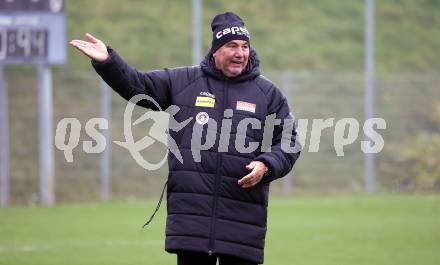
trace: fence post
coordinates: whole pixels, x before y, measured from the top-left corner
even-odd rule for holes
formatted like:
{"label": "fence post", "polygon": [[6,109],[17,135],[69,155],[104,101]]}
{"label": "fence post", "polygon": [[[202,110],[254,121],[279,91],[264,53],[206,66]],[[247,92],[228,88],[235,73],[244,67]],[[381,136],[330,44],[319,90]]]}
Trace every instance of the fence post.
{"label": "fence post", "polygon": [[111,90],[105,82],[101,80],[101,87],[102,109],[102,114],[103,118],[107,120],[109,125],[108,130],[104,130],[103,132],[106,142],[106,146],[101,156],[101,181],[102,179],[101,188],[101,201],[109,201],[111,198],[111,174],[112,170],[111,159],[112,159],[111,152],[111,143],[110,139],[111,135],[110,131],[111,127]]}
{"label": "fence post", "polygon": [[201,61],[202,57],[202,53],[201,26],[202,14],[201,9],[202,11],[202,5],[201,0],[193,0],[192,3],[192,24],[193,42],[192,46],[193,52],[193,65],[198,65]]}
{"label": "fence post", "polygon": [[4,71],[4,65],[0,63],[0,207],[5,207],[8,205],[9,195],[9,139],[8,106],[8,97],[7,84],[5,80]]}
{"label": "fence post", "polygon": [[41,64],[37,66],[38,78],[38,103],[39,125],[39,140],[40,178],[40,188],[41,204],[49,206],[54,205],[55,199],[54,161],[54,154],[53,117],[52,85],[52,73],[49,65]]}
{"label": "fence post", "polygon": [[[365,102],[364,104],[365,108],[364,112],[365,120],[373,118],[374,112],[374,0],[366,0],[365,11]],[[374,192],[375,170],[374,153],[365,153],[365,191],[369,193]],[[371,135],[371,133],[366,133],[366,135]],[[370,139],[366,139],[367,141]]]}
{"label": "fence post", "polygon": [[[293,80],[291,73],[287,71],[283,73],[283,82],[282,80],[283,85],[283,89],[286,97],[288,101],[290,107],[292,107],[292,84],[291,84]],[[292,192],[293,186],[293,178],[292,173],[287,174],[283,179],[283,189],[282,189],[284,194],[289,194]]]}

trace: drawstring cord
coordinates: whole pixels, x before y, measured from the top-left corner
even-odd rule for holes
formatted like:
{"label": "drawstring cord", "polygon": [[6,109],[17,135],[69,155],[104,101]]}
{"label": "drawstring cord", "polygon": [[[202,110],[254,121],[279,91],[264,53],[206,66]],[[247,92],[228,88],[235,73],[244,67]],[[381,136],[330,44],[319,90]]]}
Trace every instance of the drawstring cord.
{"label": "drawstring cord", "polygon": [[150,224],[150,223],[153,219],[155,215],[159,209],[162,201],[163,200],[163,196],[165,192],[165,189],[167,186],[168,181],[166,181],[163,188],[162,192],[160,196],[160,198],[156,207],[156,208],[153,213],[148,220],[142,227],[143,228],[144,228],[148,225]]}

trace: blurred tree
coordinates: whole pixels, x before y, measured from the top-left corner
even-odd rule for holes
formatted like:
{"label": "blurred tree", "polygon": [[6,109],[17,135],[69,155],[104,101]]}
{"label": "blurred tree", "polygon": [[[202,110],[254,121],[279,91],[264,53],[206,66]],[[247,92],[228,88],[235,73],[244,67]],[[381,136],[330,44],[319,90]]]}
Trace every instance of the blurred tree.
{"label": "blurred tree", "polygon": [[440,191],[440,100],[434,106],[434,110],[431,117],[433,131],[423,131],[412,137],[405,144],[393,148],[395,157],[391,158],[391,163],[383,170],[386,172],[387,182],[391,182],[393,186],[399,190],[403,189],[410,191]]}

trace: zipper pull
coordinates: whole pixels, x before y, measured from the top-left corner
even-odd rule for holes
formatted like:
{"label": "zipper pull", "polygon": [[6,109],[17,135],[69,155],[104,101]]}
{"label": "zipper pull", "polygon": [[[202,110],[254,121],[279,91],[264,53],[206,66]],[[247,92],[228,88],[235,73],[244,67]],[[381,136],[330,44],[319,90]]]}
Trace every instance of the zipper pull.
{"label": "zipper pull", "polygon": [[212,250],[209,250],[208,252],[208,256],[212,256]]}

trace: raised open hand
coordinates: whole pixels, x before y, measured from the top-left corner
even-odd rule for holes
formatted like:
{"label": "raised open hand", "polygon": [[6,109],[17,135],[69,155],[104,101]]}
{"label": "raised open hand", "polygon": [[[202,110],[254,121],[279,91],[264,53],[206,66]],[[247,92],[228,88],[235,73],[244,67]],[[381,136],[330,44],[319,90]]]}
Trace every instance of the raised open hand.
{"label": "raised open hand", "polygon": [[100,40],[88,33],[87,34],[86,32],[85,37],[88,41],[80,40],[72,40],[71,39],[70,44],[79,50],[84,54],[92,59],[93,59],[100,62],[105,61],[109,56],[106,45]]}

